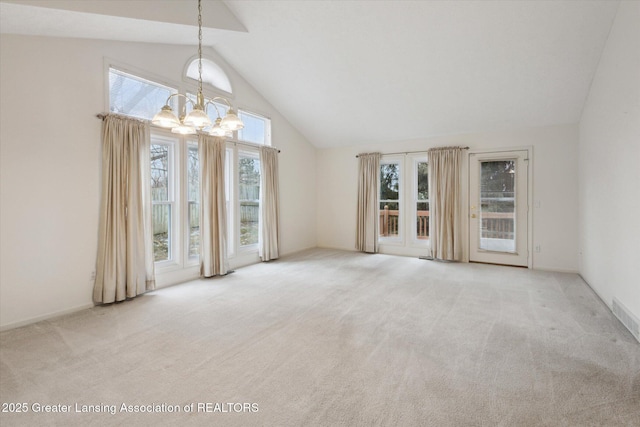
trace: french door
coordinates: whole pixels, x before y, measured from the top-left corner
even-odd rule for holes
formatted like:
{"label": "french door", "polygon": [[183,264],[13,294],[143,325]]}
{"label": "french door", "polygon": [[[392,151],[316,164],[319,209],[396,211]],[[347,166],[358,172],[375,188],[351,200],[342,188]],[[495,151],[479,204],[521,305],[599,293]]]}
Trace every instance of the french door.
{"label": "french door", "polygon": [[528,266],[528,150],[485,153],[471,153],[469,159],[469,261],[519,266]]}

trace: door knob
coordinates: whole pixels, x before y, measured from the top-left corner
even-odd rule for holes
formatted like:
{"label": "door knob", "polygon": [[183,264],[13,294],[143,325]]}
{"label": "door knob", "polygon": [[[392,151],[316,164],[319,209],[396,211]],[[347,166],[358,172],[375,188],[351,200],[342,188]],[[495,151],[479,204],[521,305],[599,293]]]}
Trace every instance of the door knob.
{"label": "door knob", "polygon": [[476,214],[471,214],[471,218],[476,218]]}

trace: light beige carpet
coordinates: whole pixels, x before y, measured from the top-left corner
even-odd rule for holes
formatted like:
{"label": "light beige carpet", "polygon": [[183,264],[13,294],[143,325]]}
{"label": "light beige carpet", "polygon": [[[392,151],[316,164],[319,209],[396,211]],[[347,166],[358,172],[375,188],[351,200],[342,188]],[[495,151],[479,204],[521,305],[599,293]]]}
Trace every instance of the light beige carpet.
{"label": "light beige carpet", "polygon": [[[269,263],[245,267],[224,278],[193,282],[153,292],[128,302],[96,308],[0,334],[0,399],[3,404],[26,402],[29,413],[0,413],[1,426],[24,425],[96,426],[109,425],[332,426],[640,426],[640,346],[578,276],[488,265],[439,263],[416,259],[315,249]],[[141,413],[121,412],[124,406],[140,405],[165,412]],[[115,414],[76,412],[76,405],[109,410],[114,404]],[[71,413],[34,413],[40,405],[58,405],[48,409],[71,409]],[[172,404],[181,408],[179,413],[166,412]]]}

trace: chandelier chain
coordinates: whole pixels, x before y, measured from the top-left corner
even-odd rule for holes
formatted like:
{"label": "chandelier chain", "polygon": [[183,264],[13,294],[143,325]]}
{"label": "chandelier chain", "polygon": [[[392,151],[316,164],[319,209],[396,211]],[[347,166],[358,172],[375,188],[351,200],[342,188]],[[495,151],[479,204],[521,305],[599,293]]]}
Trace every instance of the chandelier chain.
{"label": "chandelier chain", "polygon": [[198,53],[199,61],[198,65],[199,81],[199,92],[202,93],[202,15],[201,0],[198,0],[198,26],[199,30]]}
{"label": "chandelier chain", "polygon": [[[202,0],[198,0],[198,91],[195,101],[189,95],[182,93],[173,93],[169,95],[163,107],[153,118],[152,124],[171,129],[171,133],[186,134],[195,134],[206,128],[211,127],[209,134],[216,136],[223,136],[230,132],[236,131],[245,127],[230,103],[226,98],[215,97],[211,100],[206,100],[202,92],[203,86],[202,73],[203,75],[202,50]],[[184,98],[184,102],[192,104],[192,110],[186,115],[186,104],[183,104],[185,115],[177,117],[170,104],[173,97],[179,97]],[[222,119],[214,100],[220,100],[227,104],[229,108]],[[207,114],[207,107],[209,103],[213,105],[218,116],[214,124]]]}

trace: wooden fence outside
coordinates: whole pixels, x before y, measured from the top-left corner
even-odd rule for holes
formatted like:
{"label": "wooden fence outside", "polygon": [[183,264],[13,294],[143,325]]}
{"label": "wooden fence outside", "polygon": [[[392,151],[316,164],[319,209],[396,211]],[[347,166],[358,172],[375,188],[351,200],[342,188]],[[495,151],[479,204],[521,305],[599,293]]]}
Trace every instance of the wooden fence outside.
{"label": "wooden fence outside", "polygon": [[[514,213],[486,212],[482,214],[482,238],[514,239]],[[399,210],[391,210],[386,207],[379,212],[380,223],[379,224],[380,236],[385,237],[389,237],[398,236],[398,228]],[[429,238],[429,211],[423,210],[417,211],[416,226],[416,238],[421,240]]]}

